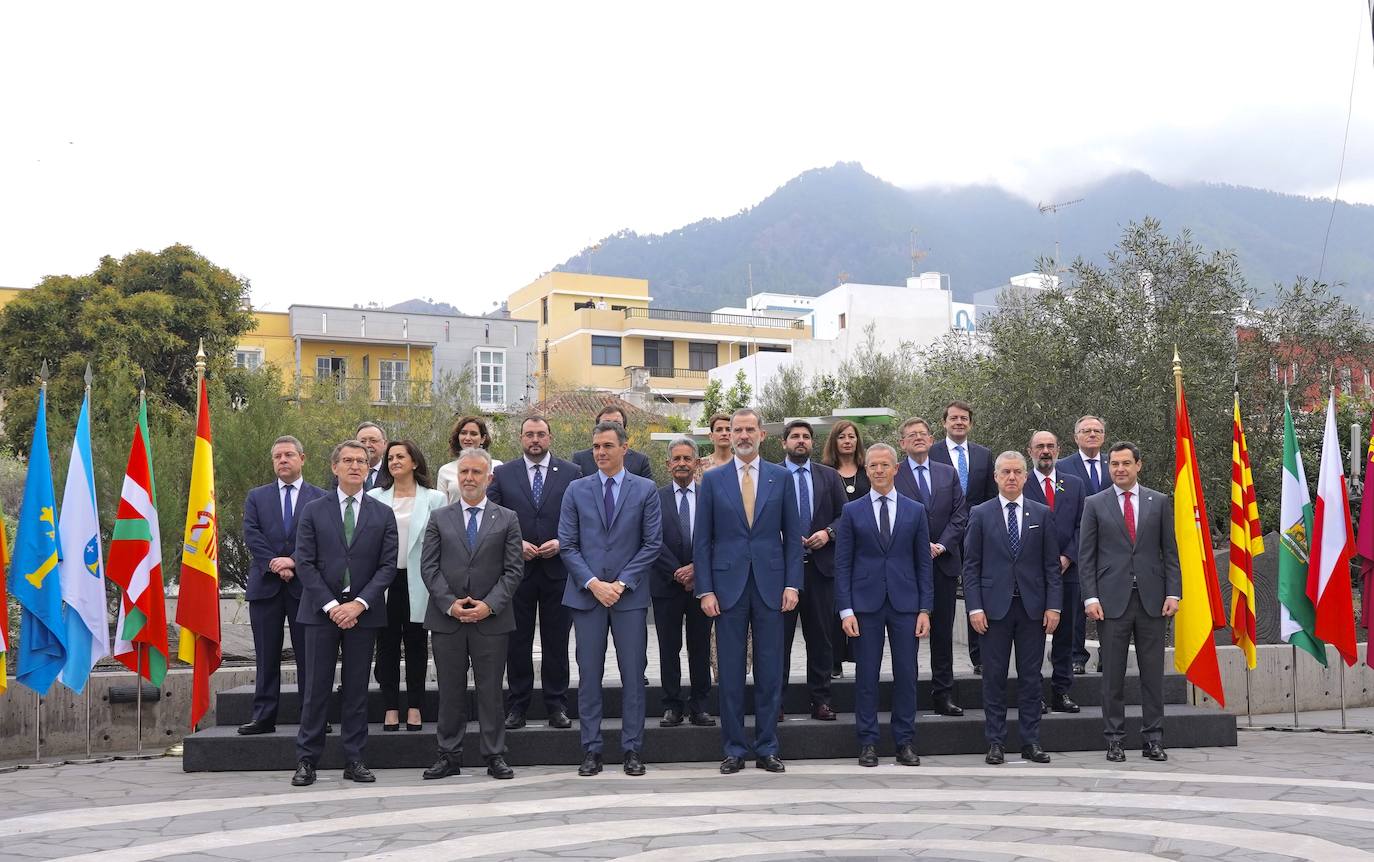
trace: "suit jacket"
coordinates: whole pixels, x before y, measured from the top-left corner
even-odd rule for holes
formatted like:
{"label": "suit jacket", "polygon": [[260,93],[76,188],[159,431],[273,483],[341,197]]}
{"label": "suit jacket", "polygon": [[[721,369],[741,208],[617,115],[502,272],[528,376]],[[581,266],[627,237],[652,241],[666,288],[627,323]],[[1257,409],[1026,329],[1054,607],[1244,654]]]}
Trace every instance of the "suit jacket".
{"label": "suit jacket", "polygon": [[[406,552],[406,570],[408,595],[410,608],[409,618],[412,623],[421,623],[425,620],[426,599],[424,586],[420,573],[422,546],[428,520],[434,510],[448,504],[446,494],[437,490],[423,487],[417,485],[408,531]],[[394,500],[394,488],[390,486],[385,488],[375,487],[366,493],[391,508]]]}
{"label": "suit jacket", "polygon": [[[1055,477],[1055,504],[1052,511],[1059,548],[1058,553],[1071,561],[1069,568],[1063,571],[1063,577],[1078,577],[1075,568],[1079,553],[1079,534],[1085,498],[1084,483],[1075,476],[1056,470]],[[1023,490],[1024,496],[1048,507],[1039,475],[1032,470]]]}
{"label": "suit jacket", "polygon": [[[550,458],[549,468],[545,473],[543,491],[539,506],[535,505],[524,456],[495,467],[487,492],[488,500],[511,510],[517,515],[523,539],[537,546],[558,537],[558,526],[563,497],[569,484],[582,475],[578,467],[571,462],[554,457]],[[535,558],[524,563],[525,577],[545,577],[555,580],[566,579],[566,568],[560,555],[549,558]]]}
{"label": "suit jacket", "polygon": [[242,525],[244,542],[250,553],[251,561],[245,588],[246,599],[250,601],[273,598],[285,587],[292,596],[299,598],[303,590],[298,576],[286,582],[267,568],[274,557],[294,555],[296,536],[302,506],[329,492],[304,481],[292,501],[293,518],[289,531],[284,533],[281,506],[281,496],[276,480],[271,483],[251,489],[246,497],[243,509]]}
{"label": "suit jacket", "polygon": [[[673,575],[676,570],[693,562],[693,548],[689,537],[683,534],[678,513],[677,486],[674,481],[658,489],[662,526],[662,542],[659,555],[654,565],[650,584],[652,597],[671,597],[683,592],[683,587],[673,580]],[[694,483],[696,498],[700,500],[700,483]]]}
{"label": "suit jacket", "polygon": [[485,602],[491,609],[491,615],[475,624],[476,631],[484,635],[499,635],[515,630],[515,619],[511,599],[524,574],[522,539],[518,521],[513,512],[488,500],[480,520],[474,548],[469,549],[466,536],[466,512],[462,503],[443,506],[431,512],[424,533],[419,571],[425,589],[422,598],[425,603],[424,626],[433,632],[455,633],[463,624],[448,613],[456,599],[468,596]]}
{"label": "suit jacket", "polygon": [[[344,602],[352,598],[360,598],[368,606],[356,623],[364,628],[384,628],[387,623],[385,592],[394,579],[397,570],[398,540],[395,518],[391,508],[362,492],[355,518],[355,530],[352,545],[345,543],[343,521],[336,494],[327,494],[312,501],[301,510],[295,554],[297,577],[302,581],[303,593],[297,617],[298,622],[315,625],[334,625],[322,608],[331,601]],[[349,572],[351,589],[347,596],[343,591],[343,576],[346,568]]]}
{"label": "suit jacket", "polygon": [[1079,453],[1074,453],[1058,460],[1055,466],[1058,472],[1075,476],[1082,482],[1086,495],[1091,495],[1112,486],[1111,478],[1105,466],[1107,458],[1107,453],[1105,449],[1099,452],[1099,486],[1094,488],[1087,470]]}
{"label": "suit jacket", "polygon": [[651,601],[650,576],[662,544],[662,522],[658,490],[652,482],[626,471],[610,523],[606,521],[602,483],[598,475],[582,477],[571,484],[563,498],[558,534],[561,555],[568,573],[562,604],[573,609],[589,610],[602,605],[585,585],[592,579],[625,582],[626,591],[612,607],[612,611],[647,609]]}
{"label": "suit jacket", "polygon": [[[986,500],[997,498],[999,494],[993,474],[993,456],[988,448],[966,440],[969,473],[968,488],[965,496],[970,510]],[[952,459],[945,439],[941,438],[932,444],[929,456],[931,460],[955,467],[957,477],[957,468]]]}
{"label": "suit jacket", "polygon": [[903,457],[893,484],[899,494],[922,503],[928,518],[930,541],[944,546],[947,551],[933,560],[936,575],[952,578],[960,577],[962,570],[962,545],[968,522],[968,505],[959,483],[957,469],[929,458],[926,463],[931,490],[929,500],[921,493],[908,457]]}
{"label": "suit jacket", "polygon": [[982,610],[990,620],[1002,620],[1010,609],[1014,588],[1019,591],[1024,609],[1032,618],[1039,619],[1046,610],[1062,611],[1062,584],[1059,562],[1059,546],[1054,519],[1047,506],[1026,498],[1023,493],[1024,516],[1020,526],[1020,552],[1013,558],[1008,534],[1006,516],[999,496],[971,509],[964,550],[963,581],[966,608],[970,611]]}
{"label": "suit jacket", "polygon": [[898,612],[909,613],[932,609],[934,598],[933,569],[929,546],[930,540],[929,521],[922,504],[898,493],[896,510],[893,514],[890,543],[884,546],[870,497],[859,498],[844,505],[835,540],[835,606],[837,610],[851,609],[857,613],[872,613],[881,609],[886,598]]}
{"label": "suit jacket", "polygon": [[746,520],[734,460],[703,473],[693,545],[697,597],[714,592],[721,609],[728,610],[743,596],[751,571],[767,607],[780,610],[783,590],[790,587],[800,591],[803,585],[801,522],[792,476],[786,468],[756,459],[755,507],[752,528]]}
{"label": "suit jacket", "polygon": [[1131,544],[1114,485],[1109,485],[1105,490],[1087,498],[1080,532],[1079,573],[1083,600],[1098,598],[1106,617],[1115,618],[1124,615],[1134,580],[1145,610],[1150,616],[1161,616],[1166,596],[1182,597],[1181,577],[1170,497],[1141,485],[1137,485],[1138,499],[1132,501],[1137,511],[1136,543]]}
{"label": "suit jacket", "polygon": [[[842,511],[848,501],[843,482],[837,471],[826,465],[813,462],[807,466],[810,471],[812,491],[812,516],[809,523],[802,522],[802,537],[807,536],[827,528],[838,529]],[[823,576],[829,578],[834,577],[834,559],[835,549],[833,539],[822,548],[811,551],[803,550],[803,558]],[[783,469],[791,470],[783,463]],[[801,489],[795,489],[799,497]],[[800,515],[800,503],[798,509]]]}
{"label": "suit jacket", "polygon": [[[628,449],[624,459],[624,467],[627,473],[651,480],[653,479],[650,461],[646,455],[634,449]],[[571,457],[572,461],[579,467],[582,476],[591,476],[598,471],[590,448],[575,452]]]}

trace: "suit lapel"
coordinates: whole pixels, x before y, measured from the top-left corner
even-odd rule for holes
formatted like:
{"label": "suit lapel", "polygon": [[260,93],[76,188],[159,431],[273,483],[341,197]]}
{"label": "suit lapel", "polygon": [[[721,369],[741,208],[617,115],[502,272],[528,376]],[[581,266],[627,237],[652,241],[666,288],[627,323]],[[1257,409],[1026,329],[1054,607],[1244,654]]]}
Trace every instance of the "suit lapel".
{"label": "suit lapel", "polygon": [[[491,507],[490,500],[483,510],[479,522],[477,535],[472,547],[469,551],[469,559],[475,558],[484,541],[495,528],[494,521],[499,519],[499,513]],[[460,526],[466,534],[465,512],[460,512]],[[462,542],[466,547],[466,540]]]}
{"label": "suit lapel", "polygon": [[769,471],[765,471],[765,462],[759,459],[755,459],[758,476],[755,489],[755,503],[753,517],[753,521],[756,525],[769,497],[773,491],[774,481],[773,477],[766,475]]}
{"label": "suit lapel", "polygon": [[[1119,497],[1112,485],[1111,495],[1107,498],[1109,509],[1114,515],[1113,519],[1122,538],[1128,547],[1133,547],[1126,525]],[[1137,517],[1137,536],[1139,532],[1139,517]],[[1136,507],[1139,509],[1139,502]]]}

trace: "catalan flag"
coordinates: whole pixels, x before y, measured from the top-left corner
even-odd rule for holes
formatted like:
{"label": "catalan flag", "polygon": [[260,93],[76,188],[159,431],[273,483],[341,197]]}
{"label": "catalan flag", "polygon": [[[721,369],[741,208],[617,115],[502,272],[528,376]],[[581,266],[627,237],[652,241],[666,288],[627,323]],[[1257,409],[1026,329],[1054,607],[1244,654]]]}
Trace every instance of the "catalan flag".
{"label": "catalan flag", "polygon": [[1263,553],[1264,547],[1252,470],[1241,418],[1239,392],[1235,392],[1231,476],[1231,497],[1229,579],[1232,588],[1230,621],[1233,643],[1242,649],[1248,670],[1256,668],[1256,615],[1253,558]]}
{"label": "catalan flag", "polygon": [[220,667],[222,656],[220,639],[219,592],[217,561],[217,518],[212,453],[212,440],[206,381],[200,381],[196,434],[182,554],[180,586],[176,620],[181,629],[177,656],[184,662],[193,665],[193,694],[190,718],[191,728],[195,727],[210,707],[209,677]]}

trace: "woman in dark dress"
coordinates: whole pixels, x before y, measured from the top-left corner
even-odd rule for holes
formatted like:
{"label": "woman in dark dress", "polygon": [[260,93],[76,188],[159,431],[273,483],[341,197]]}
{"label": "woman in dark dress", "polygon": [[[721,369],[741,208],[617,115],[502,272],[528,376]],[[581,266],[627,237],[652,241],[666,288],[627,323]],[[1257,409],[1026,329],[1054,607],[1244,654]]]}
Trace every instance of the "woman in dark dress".
{"label": "woman in dark dress", "polygon": [[[823,448],[821,462],[836,469],[840,474],[847,497],[850,502],[865,496],[870,492],[870,482],[865,471],[865,448],[857,426],[849,420],[840,420],[833,425]],[[852,661],[847,640],[837,616],[833,622],[831,640],[834,645],[832,677],[842,676],[842,661]]]}

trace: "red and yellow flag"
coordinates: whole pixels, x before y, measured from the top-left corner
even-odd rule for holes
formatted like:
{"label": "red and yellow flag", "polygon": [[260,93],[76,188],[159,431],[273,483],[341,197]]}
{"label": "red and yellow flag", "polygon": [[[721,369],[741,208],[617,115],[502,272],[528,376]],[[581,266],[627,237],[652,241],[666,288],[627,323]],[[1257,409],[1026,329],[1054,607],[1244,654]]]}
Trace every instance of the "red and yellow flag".
{"label": "red and yellow flag", "polygon": [[184,536],[180,585],[176,621],[181,628],[177,657],[193,666],[193,694],[190,722],[193,729],[210,707],[210,677],[220,666],[222,655],[220,639],[219,596],[217,557],[217,515],[215,501],[211,431],[206,381],[200,381],[196,436]]}
{"label": "red and yellow flag", "polygon": [[1231,476],[1229,580],[1232,590],[1230,621],[1233,643],[1242,649],[1248,670],[1256,668],[1256,615],[1253,558],[1263,553],[1264,546],[1251,465],[1241,419],[1239,395],[1238,390],[1235,395]]}

